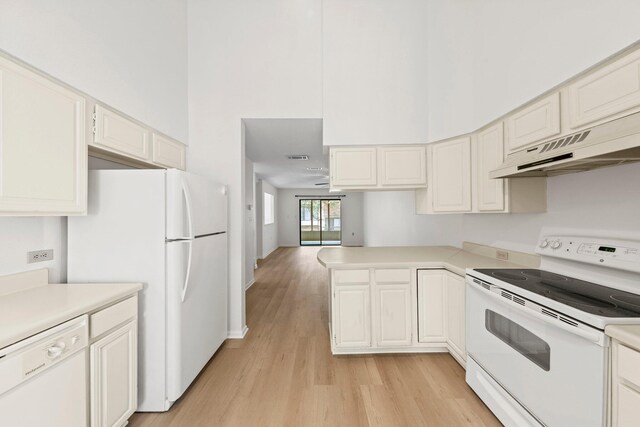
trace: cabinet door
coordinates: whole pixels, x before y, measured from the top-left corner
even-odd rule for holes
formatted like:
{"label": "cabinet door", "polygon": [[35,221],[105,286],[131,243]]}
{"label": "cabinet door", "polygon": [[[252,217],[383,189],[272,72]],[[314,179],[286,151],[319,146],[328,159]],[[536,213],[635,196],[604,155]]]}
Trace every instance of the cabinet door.
{"label": "cabinet door", "polygon": [[345,348],[371,347],[371,314],[370,287],[367,283],[366,285],[334,285],[334,323],[333,321],[335,343],[336,347]]}
{"label": "cabinet door", "polygon": [[401,146],[399,147],[378,147],[379,166],[380,174],[380,185],[391,187],[398,186],[426,186],[426,150],[424,146],[405,147]]}
{"label": "cabinet door", "polygon": [[445,312],[444,308],[445,300],[444,294],[445,290],[446,273],[442,270],[422,270],[418,272],[418,342],[434,342],[445,343]]}
{"label": "cabinet door", "polygon": [[115,112],[107,109],[99,105],[96,105],[95,112],[94,139],[94,145],[98,147],[113,151],[142,160],[150,161],[149,137],[149,133],[146,128]]}
{"label": "cabinet door", "polygon": [[505,181],[502,179],[493,179],[489,177],[489,172],[495,169],[502,164],[504,157],[503,125],[502,122],[477,134],[477,153],[476,186],[478,206],[478,211],[503,211],[505,208]]}
{"label": "cabinet door", "polygon": [[464,278],[448,272],[446,273],[445,296],[445,304],[447,312],[446,323],[446,332],[447,342],[452,350],[456,352],[462,359],[466,360],[465,331],[465,285]]}
{"label": "cabinet door", "polygon": [[185,146],[178,142],[158,134],[153,132],[152,137],[152,162],[168,168],[173,168],[185,170]]}
{"label": "cabinet door", "polygon": [[617,400],[616,403],[616,410],[613,416],[614,421],[613,424],[616,427],[626,427],[637,426],[640,419],[640,393],[621,383],[615,384]]}
{"label": "cabinet door", "polygon": [[506,120],[506,124],[508,132],[508,147],[510,152],[518,151],[533,143],[560,133],[560,94],[557,92],[537,102],[510,116]]}
{"label": "cabinet door", "polygon": [[332,188],[365,187],[377,186],[377,152],[376,147],[356,147],[352,148],[330,148],[330,179]]}
{"label": "cabinet door", "polygon": [[87,179],[87,153],[85,129],[85,99],[74,92],[40,75],[5,58],[0,57],[0,215],[57,215],[80,214],[86,212]]}
{"label": "cabinet door", "polygon": [[466,212],[471,210],[471,166],[470,139],[468,137],[441,143],[433,144],[431,151],[432,186],[433,212]]}
{"label": "cabinet door", "polygon": [[572,129],[606,118],[636,107],[640,106],[640,49],[588,75],[572,84],[568,87],[569,105],[569,124]]}
{"label": "cabinet door", "polygon": [[374,291],[375,292],[374,299],[375,304],[374,311],[374,318],[376,334],[376,343],[378,347],[410,346],[412,341],[411,328],[411,289],[410,284],[374,284]]}
{"label": "cabinet door", "polygon": [[133,321],[98,341],[90,347],[91,369],[91,415],[93,427],[120,426],[124,424],[137,407],[137,322]]}

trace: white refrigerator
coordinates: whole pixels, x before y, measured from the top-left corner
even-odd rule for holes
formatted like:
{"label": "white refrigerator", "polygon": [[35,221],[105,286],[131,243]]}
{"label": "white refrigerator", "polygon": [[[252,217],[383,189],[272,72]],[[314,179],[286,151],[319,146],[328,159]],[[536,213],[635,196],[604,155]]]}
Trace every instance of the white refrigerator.
{"label": "white refrigerator", "polygon": [[138,411],[166,411],[180,397],[227,337],[227,200],[225,187],[199,176],[176,170],[102,170],[89,172],[89,195],[88,216],[68,218],[68,282],[142,282],[144,286],[140,294],[139,323]]}

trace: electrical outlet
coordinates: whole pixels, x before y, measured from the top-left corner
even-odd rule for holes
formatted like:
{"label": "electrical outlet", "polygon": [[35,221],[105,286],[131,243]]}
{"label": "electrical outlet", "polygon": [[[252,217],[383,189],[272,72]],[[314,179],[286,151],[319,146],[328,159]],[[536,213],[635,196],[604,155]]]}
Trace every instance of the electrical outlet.
{"label": "electrical outlet", "polygon": [[54,259],[53,249],[49,249],[47,250],[31,251],[27,253],[28,257],[27,262],[30,263],[42,262],[46,261],[50,261]]}
{"label": "electrical outlet", "polygon": [[498,250],[496,252],[496,257],[497,259],[506,261],[509,259],[509,255],[508,251]]}

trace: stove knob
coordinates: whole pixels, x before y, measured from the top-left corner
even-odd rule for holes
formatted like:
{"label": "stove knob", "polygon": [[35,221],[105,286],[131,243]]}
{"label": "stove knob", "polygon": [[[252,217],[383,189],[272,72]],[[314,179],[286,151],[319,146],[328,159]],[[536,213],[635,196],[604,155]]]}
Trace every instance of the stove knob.
{"label": "stove knob", "polygon": [[549,241],[546,239],[544,239],[541,243],[540,241],[539,247],[544,249],[545,248],[549,246]]}
{"label": "stove knob", "polygon": [[555,250],[556,249],[560,248],[562,246],[562,242],[558,240],[558,241],[551,242],[550,247]]}

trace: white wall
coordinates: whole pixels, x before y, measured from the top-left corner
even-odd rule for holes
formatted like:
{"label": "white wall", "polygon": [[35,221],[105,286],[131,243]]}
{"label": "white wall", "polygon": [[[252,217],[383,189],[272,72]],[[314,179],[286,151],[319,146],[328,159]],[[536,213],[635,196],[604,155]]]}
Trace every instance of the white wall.
{"label": "white wall", "polygon": [[[299,246],[300,237],[299,230],[299,202],[300,198],[295,195],[303,195],[326,196],[328,199],[335,195],[326,190],[312,189],[278,189],[278,208],[277,212],[278,224],[278,242],[279,246]],[[364,242],[363,211],[363,193],[355,192],[349,192],[341,199],[341,214],[342,238],[344,246],[362,246]]]}
{"label": "white wall", "polygon": [[245,243],[244,247],[245,253],[245,286],[253,283],[254,279],[254,268],[256,260],[256,225],[255,192],[255,178],[253,162],[245,157],[245,204],[244,208],[245,222]]}
{"label": "white wall", "polygon": [[[100,100],[174,137],[186,142],[188,134],[187,117],[187,55],[186,3],[173,0],[116,0],[107,2],[80,0],[63,0],[52,2],[41,0],[3,0],[0,4],[0,48]],[[50,268],[50,281],[66,281],[66,218],[0,218],[0,275],[44,267]],[[27,265],[26,251],[54,248],[54,261]]]}
{"label": "white wall", "polygon": [[[262,228],[262,244],[260,258],[263,259],[267,257],[273,251],[278,248],[278,227],[279,229],[278,212],[279,208],[278,201],[279,200],[278,189],[274,187],[265,181],[262,181],[262,193],[259,195],[263,201],[262,206],[262,216],[260,219],[260,224]],[[267,193],[273,195],[274,199],[274,222],[270,224],[265,224],[265,214],[264,195]]]}
{"label": "white wall", "polygon": [[[322,117],[321,0],[240,0],[236,1],[216,0],[188,0],[189,76],[189,135],[188,166],[192,171],[207,175],[229,185],[230,212],[239,212],[244,202],[244,188],[242,118],[299,118]],[[245,329],[244,304],[244,262],[243,258],[244,222],[239,215],[230,215],[230,331],[240,335]]]}
{"label": "white wall", "polygon": [[[640,29],[635,22],[640,13],[640,1],[626,0],[614,3],[591,0],[516,2],[508,0],[454,0],[446,2],[432,1],[430,5],[429,32],[429,120],[431,140],[441,139],[474,130],[639,39]],[[640,165],[630,165],[548,178],[548,212],[543,214],[521,214],[413,215],[413,196],[409,193],[371,193],[365,195],[365,232],[367,245],[427,244],[458,243],[465,240],[523,250],[532,251],[542,226],[551,226],[603,230],[636,230],[640,228],[640,191],[637,184],[640,173]]]}

